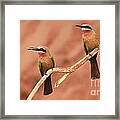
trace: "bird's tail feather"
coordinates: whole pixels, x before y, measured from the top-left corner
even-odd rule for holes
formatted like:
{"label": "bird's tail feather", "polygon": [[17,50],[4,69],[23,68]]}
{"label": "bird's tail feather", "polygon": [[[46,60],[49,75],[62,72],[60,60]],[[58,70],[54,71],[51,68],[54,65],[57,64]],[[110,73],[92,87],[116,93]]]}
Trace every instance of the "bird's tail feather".
{"label": "bird's tail feather", "polygon": [[52,90],[51,77],[50,75],[45,81],[44,84],[44,95],[50,95],[48,94],[52,93],[53,90]]}
{"label": "bird's tail feather", "polygon": [[96,55],[90,59],[91,67],[91,79],[99,79],[100,78],[100,74],[97,61],[96,58],[97,55]]}

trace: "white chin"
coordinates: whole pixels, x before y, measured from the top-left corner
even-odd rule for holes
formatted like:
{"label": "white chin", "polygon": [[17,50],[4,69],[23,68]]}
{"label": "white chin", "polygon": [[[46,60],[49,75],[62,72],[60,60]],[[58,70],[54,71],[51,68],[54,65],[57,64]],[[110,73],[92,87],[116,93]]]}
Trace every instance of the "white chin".
{"label": "white chin", "polygon": [[46,52],[41,51],[37,51],[37,53],[45,54],[44,53]]}
{"label": "white chin", "polygon": [[82,30],[92,30],[87,28],[86,28],[82,28]]}

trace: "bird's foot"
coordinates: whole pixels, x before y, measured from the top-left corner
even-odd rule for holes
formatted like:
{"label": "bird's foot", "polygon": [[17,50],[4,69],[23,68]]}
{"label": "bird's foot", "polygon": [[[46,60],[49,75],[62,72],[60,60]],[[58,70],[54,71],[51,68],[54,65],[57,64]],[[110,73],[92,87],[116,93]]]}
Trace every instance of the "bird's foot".
{"label": "bird's foot", "polygon": [[92,57],[92,56],[89,52],[89,56]]}

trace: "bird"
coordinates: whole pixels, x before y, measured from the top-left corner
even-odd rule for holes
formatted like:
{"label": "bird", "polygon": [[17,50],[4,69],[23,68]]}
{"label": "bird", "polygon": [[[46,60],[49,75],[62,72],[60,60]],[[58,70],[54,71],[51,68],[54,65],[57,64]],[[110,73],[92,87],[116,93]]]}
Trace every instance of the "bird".
{"label": "bird", "polygon": [[[39,68],[38,66],[40,72],[43,77],[49,69],[54,68],[55,64],[54,60],[48,48],[49,47],[43,46],[39,46],[37,47],[29,47],[27,50],[34,52],[36,52],[38,56],[38,64]],[[51,74],[44,82],[44,93],[42,94],[47,95],[48,95],[52,93],[53,92],[51,80]]]}
{"label": "bird", "polygon": [[[96,33],[92,26],[90,24],[84,23],[80,23],[82,24],[76,24],[75,26],[81,29],[82,36],[83,46],[84,44],[84,49],[86,53],[87,54],[88,54],[93,50],[96,48],[99,48],[100,43],[99,41],[99,37]],[[99,79],[100,77],[100,72],[98,66],[97,60],[96,57],[97,59],[97,54],[96,54],[91,58],[89,59],[91,66],[91,79]]]}

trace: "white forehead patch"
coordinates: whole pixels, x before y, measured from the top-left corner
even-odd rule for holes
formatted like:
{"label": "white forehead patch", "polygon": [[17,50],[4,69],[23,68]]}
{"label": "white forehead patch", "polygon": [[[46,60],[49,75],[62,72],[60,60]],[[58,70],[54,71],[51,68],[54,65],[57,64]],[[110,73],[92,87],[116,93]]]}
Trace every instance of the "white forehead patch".
{"label": "white forehead patch", "polygon": [[81,26],[91,26],[88,24],[81,24]]}
{"label": "white forehead patch", "polygon": [[45,46],[39,46],[37,47],[38,49],[42,48],[46,50],[47,50],[47,47]]}
{"label": "white forehead patch", "polygon": [[39,49],[43,47],[38,46],[37,48]]}

